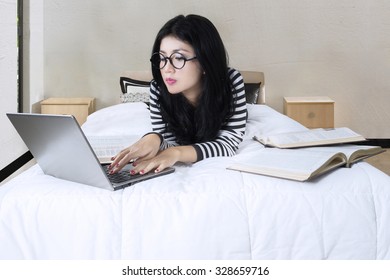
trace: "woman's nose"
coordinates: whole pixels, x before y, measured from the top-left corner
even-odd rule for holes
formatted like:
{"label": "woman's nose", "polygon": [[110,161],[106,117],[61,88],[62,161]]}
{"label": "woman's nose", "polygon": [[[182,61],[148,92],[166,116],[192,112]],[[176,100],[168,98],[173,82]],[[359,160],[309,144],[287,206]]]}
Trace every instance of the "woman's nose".
{"label": "woman's nose", "polygon": [[167,63],[164,68],[164,71],[170,73],[168,72],[173,72],[175,69],[172,64],[170,58],[169,60],[168,58]]}

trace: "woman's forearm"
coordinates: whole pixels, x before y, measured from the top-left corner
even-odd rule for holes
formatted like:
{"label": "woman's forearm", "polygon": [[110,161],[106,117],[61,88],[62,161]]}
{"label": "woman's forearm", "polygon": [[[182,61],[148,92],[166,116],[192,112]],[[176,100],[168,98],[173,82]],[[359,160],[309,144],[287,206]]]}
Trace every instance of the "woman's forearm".
{"label": "woman's forearm", "polygon": [[164,153],[170,153],[174,157],[176,162],[191,163],[193,163],[197,161],[197,154],[195,148],[192,146],[173,146],[161,152]]}

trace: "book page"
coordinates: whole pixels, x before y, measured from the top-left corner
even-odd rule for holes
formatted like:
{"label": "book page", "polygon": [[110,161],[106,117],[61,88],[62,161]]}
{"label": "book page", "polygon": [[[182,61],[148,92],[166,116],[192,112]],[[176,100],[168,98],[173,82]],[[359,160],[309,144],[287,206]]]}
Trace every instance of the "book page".
{"label": "book page", "polygon": [[315,145],[322,145],[336,143],[340,143],[354,141],[361,141],[365,140],[365,138],[348,128],[344,128],[326,129],[316,129],[304,131],[295,132],[279,134],[272,135],[265,137],[259,136],[255,139],[266,145],[273,146],[281,148],[296,147],[308,146]]}
{"label": "book page", "polygon": [[96,155],[101,163],[111,163],[111,157],[117,155],[120,151],[134,143],[139,139],[139,136],[129,135],[123,136],[86,136],[89,142]]}
{"label": "book page", "polygon": [[341,152],[346,155],[346,156],[348,160],[348,166],[349,166],[353,163],[366,158],[376,155],[385,151],[384,149],[379,146],[361,145],[356,145],[340,144],[342,145],[326,146],[313,147],[307,148],[302,148],[305,150],[332,152]]}
{"label": "book page", "polygon": [[329,163],[334,164],[331,168],[345,164],[346,160],[340,152],[326,151],[316,151],[301,149],[288,149],[266,148],[260,151],[254,156],[242,162],[239,162],[227,168],[231,169],[254,173],[279,177],[302,181],[309,179],[313,174],[317,174],[318,169],[324,168]]}

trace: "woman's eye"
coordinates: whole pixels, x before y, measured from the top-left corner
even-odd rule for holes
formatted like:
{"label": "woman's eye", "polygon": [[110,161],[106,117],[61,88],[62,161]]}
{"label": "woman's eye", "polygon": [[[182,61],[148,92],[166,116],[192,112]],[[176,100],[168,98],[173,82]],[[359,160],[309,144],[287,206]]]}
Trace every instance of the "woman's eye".
{"label": "woman's eye", "polygon": [[179,61],[184,60],[185,60],[185,57],[183,56],[175,56],[174,59]]}

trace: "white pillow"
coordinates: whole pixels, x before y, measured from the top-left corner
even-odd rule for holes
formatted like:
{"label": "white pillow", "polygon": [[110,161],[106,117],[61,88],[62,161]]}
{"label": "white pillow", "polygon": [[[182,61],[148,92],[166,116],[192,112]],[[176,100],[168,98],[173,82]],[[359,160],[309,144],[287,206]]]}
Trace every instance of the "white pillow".
{"label": "white pillow", "polygon": [[121,102],[121,103],[136,102],[149,102],[149,99],[150,87],[141,86],[127,85],[126,88],[126,92],[121,94],[120,98]]}
{"label": "white pillow", "polygon": [[142,80],[138,80],[128,77],[120,77],[120,85],[122,93],[120,97],[121,103],[138,102],[149,102],[150,85],[150,81]]}

